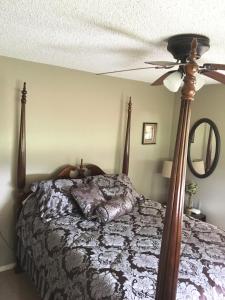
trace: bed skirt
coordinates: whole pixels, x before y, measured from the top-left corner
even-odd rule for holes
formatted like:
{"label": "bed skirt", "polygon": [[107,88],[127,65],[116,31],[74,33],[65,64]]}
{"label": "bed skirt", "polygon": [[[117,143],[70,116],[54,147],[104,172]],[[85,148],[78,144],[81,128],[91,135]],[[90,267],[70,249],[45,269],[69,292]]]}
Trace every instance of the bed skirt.
{"label": "bed skirt", "polygon": [[29,253],[29,251],[26,251],[20,239],[18,239],[17,244],[17,252],[16,254],[17,260],[21,269],[29,274],[29,276],[34,284],[40,295],[43,300],[48,290],[48,286],[46,282],[44,271],[40,270],[37,269],[36,266]]}

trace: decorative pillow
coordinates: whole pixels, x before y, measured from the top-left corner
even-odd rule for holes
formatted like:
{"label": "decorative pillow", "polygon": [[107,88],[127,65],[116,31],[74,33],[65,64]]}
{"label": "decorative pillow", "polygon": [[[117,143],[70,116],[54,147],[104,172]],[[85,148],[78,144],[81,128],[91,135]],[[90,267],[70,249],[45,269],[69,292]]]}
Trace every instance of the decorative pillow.
{"label": "decorative pillow", "polygon": [[107,203],[102,204],[97,207],[95,212],[97,217],[100,222],[104,224],[108,222],[132,211],[134,205],[133,204],[132,197],[130,193],[129,192],[126,196],[118,197],[115,198],[106,202]]}
{"label": "decorative pillow", "polygon": [[125,196],[128,191],[130,192],[133,197],[133,202],[140,201],[144,200],[144,197],[135,190],[129,178],[129,177],[124,174],[114,175],[108,175],[104,174],[106,175],[91,176],[84,179],[85,182],[90,183],[92,182],[98,186],[107,200],[109,200],[115,197],[118,197]]}
{"label": "decorative pillow", "polygon": [[79,212],[79,208],[73,200],[69,191],[73,187],[74,189],[79,187],[79,186],[83,185],[83,181],[80,179],[58,179],[56,180],[49,180],[38,182],[33,183],[30,188],[34,195],[36,203],[37,210],[41,217],[47,221],[51,220],[51,219],[67,215],[72,213]]}
{"label": "decorative pillow", "polygon": [[76,188],[71,190],[71,193],[77,203],[81,209],[84,215],[89,219],[93,217],[93,213],[97,206],[105,202],[105,200],[98,186],[91,183],[92,184],[87,184],[77,189]]}

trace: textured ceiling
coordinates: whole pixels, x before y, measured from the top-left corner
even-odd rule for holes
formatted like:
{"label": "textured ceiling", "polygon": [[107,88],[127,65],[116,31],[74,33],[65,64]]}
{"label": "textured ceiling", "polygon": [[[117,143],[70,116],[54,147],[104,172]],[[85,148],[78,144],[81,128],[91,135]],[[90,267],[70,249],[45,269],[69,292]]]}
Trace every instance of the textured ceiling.
{"label": "textured ceiling", "polygon": [[[225,20],[225,0],[219,0],[133,0],[39,0],[13,0],[7,1],[1,0],[0,5],[0,55],[87,71],[94,73],[128,68],[145,67],[144,60],[174,60],[171,54],[167,52],[165,39],[173,35],[183,33],[193,33],[204,34],[210,38],[211,49],[201,58],[200,62],[206,62],[225,63],[225,40],[224,36]],[[152,82],[165,71],[159,70],[141,70],[115,74],[112,76],[138,80],[148,82]],[[208,80],[207,83],[213,83],[213,80]]]}

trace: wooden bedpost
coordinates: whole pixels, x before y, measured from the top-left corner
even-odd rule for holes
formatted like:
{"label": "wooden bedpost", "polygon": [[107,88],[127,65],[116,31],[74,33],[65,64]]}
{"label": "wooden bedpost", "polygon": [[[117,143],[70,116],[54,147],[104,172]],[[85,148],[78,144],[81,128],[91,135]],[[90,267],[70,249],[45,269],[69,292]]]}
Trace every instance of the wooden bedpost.
{"label": "wooden bedpost", "polygon": [[128,115],[127,122],[126,135],[125,140],[124,153],[123,160],[122,173],[128,175],[129,167],[129,163],[130,145],[130,136],[131,118],[132,104],[131,97],[129,98],[128,109]]}
{"label": "wooden bedpost", "polygon": [[23,194],[26,183],[26,126],[25,128],[26,120],[25,108],[26,102],[26,96],[27,92],[26,88],[26,84],[24,81],[23,90],[20,92],[22,93],[21,102],[21,108],[20,125],[19,142],[18,155],[17,176],[17,187],[19,195],[19,199],[21,196],[21,192]]}
{"label": "wooden bedpost", "polygon": [[174,155],[172,172],[170,181],[169,194],[164,225],[161,248],[156,293],[156,300],[176,300],[176,293],[179,269],[180,254],[182,231],[182,224],[184,204],[184,196],[186,175],[187,155],[188,142],[190,123],[191,110],[190,107],[191,103],[194,99],[195,91],[195,76],[198,70],[198,66],[195,61],[196,57],[197,40],[196,38],[192,40],[190,60],[184,67],[185,74],[184,85],[182,89],[180,114]]}

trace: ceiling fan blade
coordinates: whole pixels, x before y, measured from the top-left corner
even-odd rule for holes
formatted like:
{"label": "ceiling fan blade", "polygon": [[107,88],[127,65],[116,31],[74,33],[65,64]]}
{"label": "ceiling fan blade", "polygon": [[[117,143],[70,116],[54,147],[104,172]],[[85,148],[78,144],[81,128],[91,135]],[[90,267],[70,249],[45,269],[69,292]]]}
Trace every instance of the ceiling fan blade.
{"label": "ceiling fan blade", "polygon": [[220,64],[206,63],[207,64],[203,64],[203,68],[205,68],[210,71],[219,70],[225,70],[225,64]]}
{"label": "ceiling fan blade", "polygon": [[215,80],[224,84],[225,84],[225,75],[218,72],[212,71],[203,71],[200,73]]}
{"label": "ceiling fan blade", "polygon": [[158,66],[166,68],[171,68],[177,65],[181,65],[181,63],[166,61],[148,61],[144,63],[148,64]]}
{"label": "ceiling fan blade", "polygon": [[116,73],[122,72],[133,71],[137,70],[150,69],[155,69],[155,67],[142,67],[140,68],[134,68],[130,69],[118,70],[108,72],[96,73],[96,75],[102,75]]}
{"label": "ceiling fan blade", "polygon": [[177,72],[177,70],[173,70],[175,71],[169,71],[164,74],[151,84],[153,86],[155,86],[162,85],[165,78],[166,78],[171,74],[175,72]]}

